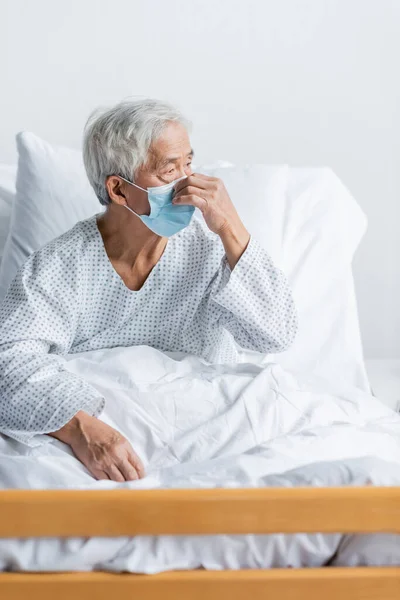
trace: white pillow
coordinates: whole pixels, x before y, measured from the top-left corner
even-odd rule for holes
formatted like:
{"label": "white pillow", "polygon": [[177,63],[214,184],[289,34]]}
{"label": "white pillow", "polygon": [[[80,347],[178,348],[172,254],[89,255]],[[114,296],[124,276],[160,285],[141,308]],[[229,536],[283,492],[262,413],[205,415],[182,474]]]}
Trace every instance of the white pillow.
{"label": "white pillow", "polygon": [[15,182],[17,170],[17,166],[15,165],[0,164],[0,265],[2,260],[5,245],[8,235],[10,224],[10,219],[16,192],[15,186]]}
{"label": "white pillow", "polygon": [[71,228],[75,223],[101,211],[102,207],[88,181],[85,173],[81,151],[51,145],[30,132],[23,132],[16,135],[17,147],[19,156],[16,186],[16,196],[11,217],[10,228],[4,251],[3,259],[0,269],[0,302],[4,296],[18,269],[31,253]]}
{"label": "white pillow", "polygon": [[366,216],[349,192],[333,172],[326,169],[303,169],[297,174],[293,172],[288,184],[287,215],[284,232],[282,265],[291,283],[300,318],[298,336],[291,348],[279,357],[280,364],[288,369],[316,373],[339,380],[349,381],[369,392],[368,379],[364,363],[355,292],[351,264],[354,253],[366,230],[367,224]]}
{"label": "white pillow", "polygon": [[281,266],[283,258],[282,243],[285,218],[287,188],[289,179],[289,167],[285,165],[264,165],[260,164],[237,166],[219,160],[216,165],[202,166],[195,168],[198,172],[222,179],[232,201],[248,231],[259,241],[268,252],[277,266]]}
{"label": "white pillow", "polygon": [[[299,316],[299,332],[293,345],[287,352],[274,356],[275,360],[290,369],[343,378],[349,382],[368,390],[368,383],[364,367],[351,265],[352,257],[366,227],[365,216],[349,193],[330,169],[306,169],[259,165],[236,166],[198,166],[198,171],[219,177],[223,180],[244,223],[270,254],[277,265],[285,271],[291,284]],[[0,276],[0,301],[19,267],[30,253],[70,228],[78,221],[103,210],[87,180],[80,151],[54,147],[28,132],[17,135],[19,156],[16,198]],[[250,356],[258,360],[254,353],[243,352],[243,357]]]}
{"label": "white pillow", "polygon": [[[277,167],[269,187],[272,193],[263,195],[261,181],[268,171],[262,166],[225,168],[206,168],[203,172],[223,179],[238,211],[249,230],[270,254],[275,262],[286,274],[290,282],[298,314],[299,328],[294,344],[286,352],[270,357],[287,369],[342,380],[369,391],[368,379],[364,364],[362,344],[351,264],[356,249],[366,230],[367,220],[360,207],[332,170],[327,168],[316,168],[310,169]],[[242,360],[258,360],[255,353],[244,351],[242,355]],[[258,187],[258,196],[253,196]],[[283,175],[288,181],[283,182]]]}

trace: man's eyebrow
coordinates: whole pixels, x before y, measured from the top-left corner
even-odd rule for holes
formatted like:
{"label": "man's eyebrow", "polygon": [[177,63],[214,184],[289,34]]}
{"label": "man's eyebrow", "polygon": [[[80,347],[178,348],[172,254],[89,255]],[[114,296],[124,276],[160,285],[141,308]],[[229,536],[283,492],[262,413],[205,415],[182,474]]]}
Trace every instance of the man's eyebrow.
{"label": "man's eyebrow", "polygon": [[[159,166],[160,168],[166,165],[171,163],[176,162],[181,158],[179,157],[168,157],[160,162]],[[194,155],[194,151],[192,148],[189,153],[188,152],[187,157],[193,157]]]}

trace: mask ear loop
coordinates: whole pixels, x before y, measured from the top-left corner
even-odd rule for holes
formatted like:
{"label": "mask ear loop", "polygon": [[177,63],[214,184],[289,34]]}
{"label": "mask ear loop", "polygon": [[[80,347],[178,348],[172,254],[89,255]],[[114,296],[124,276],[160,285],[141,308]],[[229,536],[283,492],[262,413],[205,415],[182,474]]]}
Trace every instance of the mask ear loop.
{"label": "mask ear loop", "polygon": [[[130,181],[126,179],[120,175],[118,175],[119,177],[129,184],[134,186],[141,190],[146,192],[147,194],[147,190]],[[130,211],[136,216],[140,218],[142,217],[127,205],[122,205]]]}
{"label": "mask ear loop", "polygon": [[140,218],[141,218],[141,215],[140,215],[134,211],[129,206],[125,205],[122,205],[130,211],[136,216]]}
{"label": "mask ear loop", "polygon": [[118,175],[119,177],[129,184],[132,185],[145,192],[148,193],[148,190],[143,188],[132,182],[126,179],[120,175]]}

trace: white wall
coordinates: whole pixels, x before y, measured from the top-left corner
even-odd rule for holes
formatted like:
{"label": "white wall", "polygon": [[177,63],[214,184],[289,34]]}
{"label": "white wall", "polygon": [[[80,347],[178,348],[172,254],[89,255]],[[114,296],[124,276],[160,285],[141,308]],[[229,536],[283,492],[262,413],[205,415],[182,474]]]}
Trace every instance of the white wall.
{"label": "white wall", "polygon": [[355,259],[355,272],[366,357],[400,357],[400,252],[399,229],[400,161],[400,0],[34,0],[0,0],[0,128],[0,161],[15,160],[14,133],[27,128],[53,142],[79,147],[83,124],[89,112],[97,105],[115,102],[130,94],[143,94],[176,101],[195,123],[193,141],[199,161],[221,158],[244,162],[264,162],[331,166],[351,190],[369,217],[369,231]]}

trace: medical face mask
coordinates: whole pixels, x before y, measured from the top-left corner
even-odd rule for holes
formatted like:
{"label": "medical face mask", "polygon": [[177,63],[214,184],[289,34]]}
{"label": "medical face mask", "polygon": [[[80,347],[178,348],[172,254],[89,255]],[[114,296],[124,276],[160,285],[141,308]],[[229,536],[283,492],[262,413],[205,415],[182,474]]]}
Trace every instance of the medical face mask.
{"label": "medical face mask", "polygon": [[134,214],[141,219],[146,226],[158,235],[165,237],[169,237],[188,226],[194,213],[195,207],[187,205],[173,205],[172,202],[174,191],[173,187],[179,181],[186,178],[186,176],[179,178],[168,184],[162,186],[143,188],[128,180],[120,176],[126,182],[146,192],[147,192],[150,206],[150,215],[139,215],[129,207],[124,205],[128,209]]}

